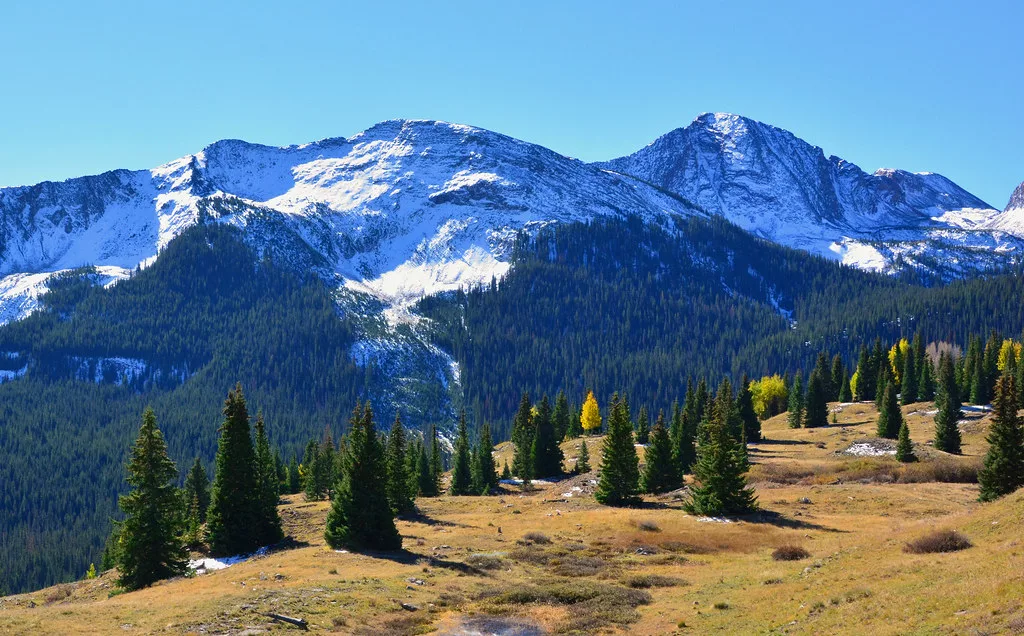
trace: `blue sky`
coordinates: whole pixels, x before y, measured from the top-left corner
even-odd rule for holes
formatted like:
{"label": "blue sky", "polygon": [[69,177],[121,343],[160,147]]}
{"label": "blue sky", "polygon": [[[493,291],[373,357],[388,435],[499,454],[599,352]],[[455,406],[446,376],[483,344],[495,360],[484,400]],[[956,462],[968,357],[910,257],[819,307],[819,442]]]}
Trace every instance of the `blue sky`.
{"label": "blue sky", "polygon": [[284,145],[355,133],[383,119],[401,117],[442,119],[486,127],[589,161],[630,153],[705,111],[735,112],[780,126],[870,171],[882,166],[941,172],[1000,209],[1023,176],[1024,49],[1019,45],[1024,2],[879,2],[429,2],[250,2],[7,3],[0,11],[0,185],[14,185],[94,173],[118,167],[147,168],[186,155],[221,137]]}

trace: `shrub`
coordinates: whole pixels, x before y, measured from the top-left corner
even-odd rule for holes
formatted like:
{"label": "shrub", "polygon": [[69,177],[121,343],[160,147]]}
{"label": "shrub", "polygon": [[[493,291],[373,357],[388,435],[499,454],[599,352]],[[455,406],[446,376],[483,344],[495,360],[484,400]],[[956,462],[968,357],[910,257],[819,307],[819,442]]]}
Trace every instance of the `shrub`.
{"label": "shrub", "polygon": [[801,560],[809,557],[810,553],[804,548],[800,546],[790,545],[785,545],[779,547],[773,551],[772,558],[777,561],[792,561]]}
{"label": "shrub", "polygon": [[904,548],[905,552],[916,554],[944,553],[963,550],[972,547],[972,543],[963,535],[957,532],[949,530],[941,530],[929,534],[907,543]]}
{"label": "shrub", "polygon": [[639,521],[636,525],[639,530],[647,532],[660,532],[660,526],[656,522],[649,520],[645,520],[643,521]]}
{"label": "shrub", "polygon": [[465,561],[467,565],[483,570],[497,570],[504,568],[504,561],[497,556],[486,554],[472,554]]}
{"label": "shrub", "polygon": [[643,589],[665,587],[675,587],[685,585],[684,580],[673,577],[658,575],[638,575],[630,578],[625,581],[626,585],[631,588],[638,589]]}
{"label": "shrub", "polygon": [[543,533],[534,531],[526,533],[523,537],[524,541],[530,542],[536,544],[550,544],[551,540],[548,536]]}

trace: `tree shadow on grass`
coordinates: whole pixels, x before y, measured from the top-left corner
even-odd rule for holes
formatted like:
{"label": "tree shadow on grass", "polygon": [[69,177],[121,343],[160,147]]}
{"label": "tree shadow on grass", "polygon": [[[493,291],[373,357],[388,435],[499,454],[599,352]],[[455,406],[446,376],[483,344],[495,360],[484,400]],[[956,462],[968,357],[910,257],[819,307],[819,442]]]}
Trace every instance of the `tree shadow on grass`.
{"label": "tree shadow on grass", "polygon": [[800,519],[793,518],[774,511],[762,509],[756,512],[745,515],[736,516],[735,520],[744,521],[750,523],[771,525],[782,528],[795,529],[818,530],[833,533],[849,533],[850,531],[835,528]]}
{"label": "tree shadow on grass", "polygon": [[426,566],[453,571],[472,576],[491,577],[489,573],[482,569],[457,561],[451,560],[436,556],[419,554],[403,549],[394,551],[357,551],[358,554],[371,558],[385,560],[404,565],[415,566]]}
{"label": "tree shadow on grass", "polygon": [[807,440],[794,440],[776,439],[762,438],[761,440],[748,442],[749,444],[755,448],[750,450],[755,450],[758,446],[765,445],[809,445],[814,443]]}
{"label": "tree shadow on grass", "polygon": [[398,517],[399,520],[422,524],[434,527],[449,527],[477,529],[478,526],[460,523],[444,520],[430,516],[418,510],[414,512],[405,514]]}

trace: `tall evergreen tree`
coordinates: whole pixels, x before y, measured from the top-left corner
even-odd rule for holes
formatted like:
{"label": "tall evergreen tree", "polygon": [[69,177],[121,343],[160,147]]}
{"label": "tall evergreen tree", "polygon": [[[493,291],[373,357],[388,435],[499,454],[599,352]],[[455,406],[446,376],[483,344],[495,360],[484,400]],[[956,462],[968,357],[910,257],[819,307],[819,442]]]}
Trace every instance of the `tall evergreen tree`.
{"label": "tall evergreen tree", "polygon": [[270,545],[278,542],[284,537],[277,508],[280,493],[277,472],[263,416],[259,413],[256,419],[255,428],[256,438],[254,458],[257,487],[256,501],[256,542],[260,545]]}
{"label": "tall evergreen tree", "polygon": [[900,403],[906,405],[914,403],[918,401],[917,391],[919,384],[918,371],[916,365],[916,357],[911,349],[904,357],[900,388]]}
{"label": "tall evergreen tree", "polygon": [[[590,472],[591,468],[589,461],[590,457],[587,442],[583,439],[574,469],[577,474],[581,474]],[[507,463],[505,465],[507,469]]]}
{"label": "tall evergreen tree", "polygon": [[480,494],[485,494],[498,487],[498,476],[496,470],[496,464],[493,454],[493,443],[488,422],[484,422],[480,430],[473,472],[473,479],[474,489]]}
{"label": "tall evergreen tree", "polygon": [[429,462],[430,473],[432,484],[429,496],[438,496],[441,492],[441,479],[442,475],[445,471],[444,461],[441,450],[439,438],[436,429],[436,425],[431,425],[430,432],[431,444]]}
{"label": "tall evergreen tree", "polygon": [[801,375],[799,371],[794,377],[793,381],[788,393],[788,413],[787,420],[790,428],[799,428],[802,426],[804,417],[804,396]]}
{"label": "tall evergreen tree", "polygon": [[288,494],[297,494],[301,489],[301,483],[299,467],[298,463],[294,455],[293,456],[288,465]]}
{"label": "tall evergreen tree", "polygon": [[642,491],[649,493],[658,493],[670,491],[680,486],[680,475],[673,459],[672,446],[668,431],[665,425],[664,414],[660,413],[651,434],[650,443],[645,452],[645,463],[640,484]]}
{"label": "tall evergreen tree", "polygon": [[439,488],[425,444],[419,444],[419,456],[417,459],[417,471],[418,491],[420,495],[427,497],[433,497],[438,495]]}
{"label": "tall evergreen tree", "polygon": [[210,501],[210,483],[205,468],[197,455],[186,477],[184,486],[185,494],[185,501],[190,502],[194,499],[196,503],[198,519],[200,523],[205,523],[206,516]]}
{"label": "tall evergreen tree", "polygon": [[853,392],[851,387],[850,378],[847,371],[844,368],[842,377],[840,392],[838,398],[839,402],[844,403],[849,403],[853,401]]}
{"label": "tall evergreen tree", "polygon": [[819,370],[815,369],[811,374],[808,384],[803,425],[807,428],[827,426],[828,420],[828,409],[826,397],[827,389]]}
{"label": "tall evergreen tree", "polygon": [[699,446],[694,471],[695,485],[691,492],[691,498],[685,505],[688,512],[695,515],[712,516],[727,514],[742,514],[756,509],[756,497],[748,487],[744,474],[746,470],[741,454],[740,443],[728,433],[728,417],[732,407],[731,396],[724,396],[720,387],[720,399],[716,399],[712,412],[707,421],[708,442]]}
{"label": "tall evergreen tree", "polygon": [[830,382],[831,393],[829,397],[829,401],[839,401],[843,386],[846,371],[841,356],[837,352],[832,359]]}
{"label": "tall evergreen tree", "polygon": [[211,552],[216,555],[232,555],[249,553],[260,547],[257,523],[258,500],[256,495],[259,491],[255,469],[255,458],[247,409],[240,383],[228,395],[223,408],[224,421],[220,428],[220,436],[216,458],[216,467],[207,522],[207,530]]}
{"label": "tall evergreen tree", "polygon": [[511,468],[513,474],[521,478],[528,476],[533,466],[532,452],[534,432],[531,401],[528,393],[524,393],[521,398],[519,408],[513,420],[511,438],[514,447],[513,460]]}
{"label": "tall evergreen tree", "polygon": [[117,552],[117,563],[120,573],[119,584],[129,590],[149,586],[156,581],[185,573],[187,563],[187,554],[181,538],[183,527],[183,512],[180,498],[174,484],[177,477],[177,469],[167,454],[166,444],[156,422],[155,413],[148,407],[142,416],[142,423],[127,466],[127,481],[131,488],[129,493],[121,497],[119,503],[126,516],[119,528],[119,548]]}
{"label": "tall evergreen tree", "polygon": [[603,444],[603,454],[600,477],[595,493],[595,499],[600,503],[613,506],[623,506],[632,505],[638,502],[639,478],[639,462],[635,447],[632,428],[627,415],[625,405],[616,395],[612,400],[608,425],[608,431]]}
{"label": "tall evergreen tree", "polygon": [[903,424],[902,415],[896,395],[896,387],[895,382],[889,382],[886,386],[884,390],[883,404],[878,417],[876,434],[880,437],[891,439],[895,439],[898,437],[900,428]]}
{"label": "tall evergreen tree", "polygon": [[326,523],[325,538],[329,546],[336,549],[345,548],[356,550],[399,550],[403,543],[395,524],[387,493],[387,469],[382,447],[376,435],[371,406],[367,403],[356,427],[350,430],[348,455],[340,484],[334,495]]}
{"label": "tall evergreen tree", "polygon": [[916,461],[916,457],[914,453],[908,425],[904,419],[901,424],[898,435],[898,441],[896,451],[896,459],[901,462],[906,463]]}
{"label": "tall evergreen tree", "polygon": [[637,424],[636,433],[637,443],[644,445],[648,444],[650,433],[650,428],[649,417],[646,406],[641,406],[637,420]]}
{"label": "tall evergreen tree", "polygon": [[456,496],[475,494],[472,490],[472,465],[465,410],[463,409],[460,414],[452,462],[452,476],[449,493]]}
{"label": "tall evergreen tree", "polygon": [[545,394],[538,405],[533,427],[533,441],[530,455],[533,460],[533,467],[531,473],[531,478],[546,478],[561,475],[563,471],[562,464],[564,457],[555,434],[552,418],[552,411],[548,398]]}
{"label": "tall evergreen tree", "polygon": [[753,395],[751,391],[751,383],[745,372],[741,379],[740,389],[737,394],[736,403],[738,415],[742,422],[744,435],[746,440],[754,442],[760,441],[761,437],[761,423],[755,411],[753,401]]}
{"label": "tall evergreen tree", "polygon": [[386,487],[388,499],[394,514],[406,514],[414,509],[414,495],[411,491],[410,484],[409,462],[407,457],[408,445],[406,439],[405,427],[402,423],[400,415],[397,412],[387,440],[386,458],[387,478],[387,483]]}
{"label": "tall evergreen tree", "polygon": [[934,368],[931,359],[926,355],[920,359],[918,372],[919,384],[918,382],[917,396],[919,401],[932,401],[935,397],[935,391]]}
{"label": "tall evergreen tree", "polygon": [[867,345],[862,345],[860,351],[856,372],[858,379],[854,399],[858,401],[863,401],[872,400],[874,395],[868,392],[872,385],[868,380],[869,375],[873,377],[874,373],[870,363],[870,355]]}
{"label": "tall evergreen tree", "polygon": [[951,355],[944,352],[940,358],[938,371],[939,373],[936,403],[937,411],[935,418],[935,432],[934,447],[938,450],[954,454],[961,454],[961,437],[958,427],[958,421],[963,416],[959,394],[959,388],[956,381],[953,361]]}
{"label": "tall evergreen tree", "polygon": [[567,398],[564,391],[559,391],[556,399],[553,417],[553,422],[555,430],[555,436],[557,441],[561,441],[567,438],[571,429],[570,420],[570,409]]}
{"label": "tall evergreen tree", "polygon": [[997,379],[993,404],[993,416],[987,437],[989,448],[986,454],[983,468],[979,473],[980,501],[990,501],[1011,493],[1024,485],[1024,428],[1018,414],[1016,379],[1011,375],[1004,375]]}

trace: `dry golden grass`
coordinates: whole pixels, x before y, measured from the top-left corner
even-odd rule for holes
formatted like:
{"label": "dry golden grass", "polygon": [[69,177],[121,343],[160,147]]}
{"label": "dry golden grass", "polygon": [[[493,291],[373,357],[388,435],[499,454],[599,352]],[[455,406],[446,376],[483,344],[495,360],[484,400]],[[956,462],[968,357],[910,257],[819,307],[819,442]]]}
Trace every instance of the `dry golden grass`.
{"label": "dry golden grass", "polygon": [[[782,415],[763,424],[767,439],[750,452],[762,514],[728,523],[707,522],[686,515],[677,496],[649,497],[639,510],[601,507],[588,496],[564,497],[566,484],[542,485],[530,493],[510,492],[494,497],[420,499],[421,517],[399,521],[405,552],[395,555],[337,553],[323,545],[322,530],[328,504],[291,497],[280,507],[287,533],[300,545],[199,577],[165,582],[146,590],[113,596],[111,576],[0,600],[0,634],[237,633],[249,628],[282,632],[294,629],[272,623],[262,615],[269,610],[305,618],[316,632],[381,634],[442,633],[492,620],[536,626],[548,632],[661,634],[680,633],[1011,633],[1024,629],[1024,551],[1020,530],[1024,521],[1024,491],[991,504],[977,504],[977,485],[934,481],[936,461],[974,463],[984,451],[985,417],[972,417],[965,428],[965,458],[945,458],[926,444],[933,432],[927,404],[904,408],[921,462],[907,469],[886,458],[853,458],[835,454],[852,443],[873,437],[874,407],[860,404],[843,407],[836,425],[816,430],[789,430]],[[972,541],[971,549],[945,554],[906,554],[904,545],[935,530],[956,530]],[[804,547],[812,557],[798,561],[773,561],[773,550],[789,545]],[[600,464],[600,438],[589,439],[593,467]],[[576,440],[565,445],[566,457],[575,457]],[[532,532],[551,541],[522,540]]]}

